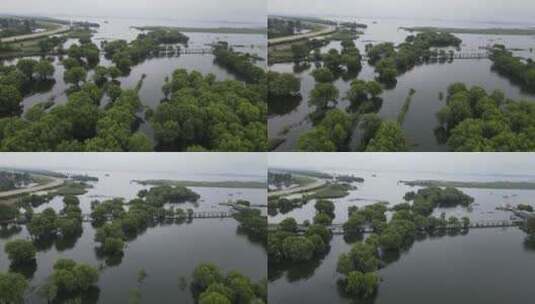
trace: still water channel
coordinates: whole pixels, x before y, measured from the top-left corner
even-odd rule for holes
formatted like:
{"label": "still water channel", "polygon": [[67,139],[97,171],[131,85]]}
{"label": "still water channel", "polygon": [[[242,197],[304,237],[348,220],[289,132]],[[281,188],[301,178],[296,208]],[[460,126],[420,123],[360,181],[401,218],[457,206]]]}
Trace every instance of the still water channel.
{"label": "still water channel", "polygon": [[[517,228],[492,228],[488,229],[472,229],[466,234],[436,236],[417,240],[409,250],[392,259],[379,273],[382,279],[376,298],[367,302],[355,302],[342,296],[338,289],[337,281],[340,277],[336,271],[337,256],[350,250],[352,244],[340,235],[335,235],[330,243],[330,250],[321,260],[283,270],[269,270],[269,302],[277,304],[288,303],[369,303],[383,304],[406,303],[523,303],[535,295],[529,279],[535,275],[535,250],[523,244],[526,234]],[[435,179],[464,181],[534,181],[535,176],[505,176],[451,174],[432,172],[402,172],[345,170],[327,173],[352,174],[365,178],[364,183],[354,183],[357,188],[344,198],[334,200],[336,209],[334,223],[344,223],[347,219],[347,207],[352,206],[364,206],[380,201],[388,201],[392,205],[402,202],[404,193],[419,189],[401,184],[400,180]],[[442,208],[434,210],[437,217],[443,212],[450,216],[468,216],[472,221],[509,220],[511,213],[494,209],[507,204],[527,203],[534,206],[535,190],[459,189],[475,198],[471,208]],[[287,213],[269,217],[269,223],[277,223],[288,217],[293,217],[299,222],[312,219],[315,213],[313,200],[306,205]]]}
{"label": "still water channel", "polygon": [[[508,98],[515,99],[535,100],[535,96],[526,93],[506,79],[491,71],[492,62],[488,59],[476,59],[472,60],[459,60],[443,63],[432,63],[418,66],[397,78],[397,86],[393,89],[388,89],[381,95],[383,102],[378,114],[385,119],[396,119],[411,88],[417,90],[402,127],[413,151],[448,151],[448,147],[437,142],[433,130],[439,125],[435,115],[445,104],[446,100],[439,100],[439,92],[446,92],[449,85],[455,82],[463,82],[470,86],[478,85],[490,92],[496,89],[502,90]],[[289,63],[272,64],[269,69],[277,72],[294,73],[301,79],[301,101],[289,103],[271,110],[268,124],[269,138],[285,138],[287,140],[277,147],[277,151],[294,151],[300,135],[313,127],[307,116],[316,109],[308,104],[310,92],[316,83],[311,75],[316,66],[304,71],[294,71],[294,65]],[[441,21],[370,19],[357,19],[369,26],[355,42],[361,53],[365,55],[365,44],[373,43],[392,42],[396,45],[404,41],[410,32],[400,29],[400,27],[423,26],[480,28],[497,27],[525,27],[525,24],[514,24],[456,23]],[[505,44],[508,48],[517,49],[514,55],[535,59],[535,55],[529,48],[535,48],[535,36],[509,36],[454,34],[463,40],[460,51],[469,53],[482,52],[482,48],[496,44]],[[337,108],[346,109],[350,102],[342,100],[349,88],[352,80],[339,79],[334,83],[340,92]],[[363,67],[357,79],[373,80],[376,76],[374,67],[363,61]],[[322,48],[322,54],[332,48],[341,50],[340,41],[334,41]],[[358,149],[358,140],[354,140],[352,149]],[[355,130],[354,139],[358,138],[358,130]],[[342,21],[354,21],[354,19],[338,19]]]}
{"label": "still water channel", "polygon": [[[130,290],[138,287],[137,274],[140,269],[144,269],[148,275],[141,287],[142,303],[194,303],[189,286],[184,286],[183,282],[191,283],[191,275],[197,264],[210,262],[220,266],[223,271],[237,270],[256,281],[267,277],[267,257],[263,246],[248,240],[246,236],[237,232],[238,224],[232,217],[227,219],[200,219],[181,224],[164,224],[149,228],[135,239],[127,243],[124,256],[117,266],[104,266],[98,285],[99,289],[96,295],[97,303],[127,303]],[[242,177],[238,176],[226,177],[212,175],[206,176],[181,176],[175,173],[146,173],[121,171],[105,172],[96,171],[88,172],[68,171],[99,177],[99,181],[94,183],[89,192],[79,197],[83,213],[90,212],[90,201],[97,199],[102,200],[118,197],[133,199],[139,190],[150,188],[132,182],[132,180],[165,179],[216,181],[229,179],[234,180],[251,180],[251,177]],[[94,241],[95,230],[90,223],[84,223],[82,236],[74,242],[50,244],[37,253],[37,268],[30,281],[30,290],[34,290],[28,298],[29,303],[44,303],[35,292],[35,288],[43,284],[52,271],[53,264],[60,257],[70,258],[78,262],[85,262],[98,268],[106,263],[96,256],[95,249],[98,245]],[[265,204],[266,191],[262,189],[191,188],[202,196],[197,204],[174,204],[178,208],[193,208],[197,211],[205,211],[228,210],[229,207],[218,205],[229,199],[247,199],[253,204]],[[0,235],[0,272],[9,271],[9,261],[4,251],[5,241],[21,238],[25,239],[30,238],[24,225],[21,231],[14,234],[3,231]],[[62,199],[58,197],[47,204],[40,206],[36,211],[51,207],[57,210],[63,208]]]}

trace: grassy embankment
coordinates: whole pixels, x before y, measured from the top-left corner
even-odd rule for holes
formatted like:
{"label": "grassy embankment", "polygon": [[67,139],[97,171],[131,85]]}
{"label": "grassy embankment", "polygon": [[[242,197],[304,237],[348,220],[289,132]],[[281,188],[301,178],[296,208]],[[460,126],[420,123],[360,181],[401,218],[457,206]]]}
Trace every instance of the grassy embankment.
{"label": "grassy embankment", "polygon": [[[42,51],[39,45],[41,41],[53,36],[59,35],[69,39],[79,39],[88,37],[90,38],[93,34],[93,30],[86,28],[74,27],[76,28],[70,28],[64,31],[58,32],[53,32],[60,29],[60,28],[65,25],[51,22],[39,22],[46,30],[42,36],[29,38],[19,39],[14,42],[7,42],[2,44],[10,50],[0,51],[0,58],[5,58],[22,57],[43,55]],[[47,32],[51,32],[51,34],[46,34]]]}
{"label": "grassy embankment", "polygon": [[267,187],[266,183],[263,182],[251,181],[190,181],[164,180],[135,180],[136,183],[143,185],[160,186],[164,185],[177,186],[191,187],[212,188],[230,188],[253,189],[266,189]]}
{"label": "grassy embankment", "polygon": [[528,36],[535,35],[535,28],[461,28],[439,27],[401,27],[401,29],[406,30],[412,32],[421,32],[428,31],[439,32],[443,32],[455,34],[473,34],[496,35],[526,35]]}
{"label": "grassy embankment", "polygon": [[342,198],[350,194],[348,192],[354,188],[348,184],[327,184],[317,189],[313,192],[307,195],[308,198],[315,199],[331,199]]}
{"label": "grassy embankment", "polygon": [[535,182],[521,182],[505,181],[483,182],[474,182],[452,181],[430,180],[418,180],[414,181],[400,181],[400,182],[409,186],[419,186],[426,187],[431,186],[444,187],[467,188],[492,189],[500,189],[523,190],[535,190]]}
{"label": "grassy embankment", "polygon": [[224,27],[208,28],[186,27],[173,27],[151,26],[144,26],[142,27],[133,27],[136,29],[143,31],[149,31],[161,29],[175,29],[181,32],[190,33],[207,33],[230,34],[243,34],[256,35],[258,34],[265,35],[267,31],[266,28],[242,28]]}

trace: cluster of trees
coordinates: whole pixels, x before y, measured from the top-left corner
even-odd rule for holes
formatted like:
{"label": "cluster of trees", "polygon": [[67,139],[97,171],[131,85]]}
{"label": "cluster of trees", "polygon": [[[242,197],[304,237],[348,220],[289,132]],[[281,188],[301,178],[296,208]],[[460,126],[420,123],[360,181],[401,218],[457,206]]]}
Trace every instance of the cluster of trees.
{"label": "cluster of trees", "polygon": [[269,233],[268,238],[268,255],[269,261],[275,265],[279,264],[294,263],[302,263],[307,262],[322,255],[328,249],[330,240],[332,236],[330,231],[324,225],[318,224],[309,225],[303,235],[298,233],[298,227],[294,218],[287,218],[280,223],[277,231]]}
{"label": "cluster of trees", "polygon": [[352,81],[350,88],[346,94],[345,98],[351,102],[351,106],[350,107],[353,111],[357,111],[361,113],[366,113],[375,112],[379,110],[382,104],[382,99],[378,97],[383,93],[383,87],[378,82],[374,81],[368,81],[356,79],[357,80]]}
{"label": "cluster of trees", "polygon": [[364,178],[355,176],[353,175],[336,175],[335,178],[337,182],[352,183],[356,182],[357,183],[362,183],[365,181]]}
{"label": "cluster of trees", "polygon": [[328,152],[343,151],[348,149],[347,147],[352,134],[353,126],[353,120],[351,116],[343,111],[338,109],[333,109],[328,111],[323,119],[311,130],[301,135],[298,141],[298,149],[301,151],[317,151]]}
{"label": "cluster of trees", "polygon": [[250,54],[244,54],[234,51],[227,42],[220,42],[213,48],[213,53],[215,57],[215,62],[222,66],[248,83],[253,84],[258,84],[266,81],[266,73],[261,67],[257,66],[253,63],[253,59]]}
{"label": "cluster of trees", "polygon": [[268,234],[268,257],[270,262],[274,265],[284,265],[290,263],[302,263],[307,262],[322,255],[328,250],[330,241],[332,237],[332,233],[326,226],[331,224],[335,216],[334,211],[335,207],[331,201],[324,200],[320,200],[315,204],[316,214],[312,225],[307,221],[305,222],[306,230],[303,234],[298,231],[298,225],[294,218],[290,217],[283,220],[278,226],[277,231]]}
{"label": "cluster of trees", "polygon": [[301,20],[290,20],[278,18],[268,18],[268,39],[290,36],[295,35],[296,32],[299,32],[305,28]]}
{"label": "cluster of trees", "polygon": [[31,177],[29,173],[18,173],[14,172],[0,171],[0,191],[5,191],[12,190],[16,188],[32,182],[33,179]]}
{"label": "cluster of trees", "polygon": [[81,43],[71,45],[67,51],[68,56],[69,57],[63,60],[63,64],[68,71],[76,67],[80,67],[93,68],[100,62],[100,50],[96,44],[92,43],[90,39],[80,39],[79,42]]}
{"label": "cluster of trees", "polygon": [[534,210],[533,206],[532,206],[528,204],[518,204],[517,209],[520,210],[531,212],[535,211]]}
{"label": "cluster of trees", "polygon": [[304,198],[299,198],[289,199],[282,197],[283,198],[270,199],[268,202],[268,213],[273,216],[279,213],[286,214],[293,210],[302,206],[302,205],[307,203],[307,200]]}
{"label": "cluster of trees", "polygon": [[323,70],[312,74],[317,82],[329,82],[334,81],[337,77],[343,73],[355,76],[362,68],[362,57],[359,50],[352,39],[345,39],[341,41],[342,49],[340,52],[336,49],[330,49],[326,54],[318,54],[319,50],[314,54],[314,58],[323,62],[323,68],[328,70],[330,74]]}
{"label": "cluster of trees", "polygon": [[53,208],[48,208],[37,214],[31,214],[29,222],[27,224],[27,229],[34,240],[46,239],[53,239],[57,237],[65,238],[69,239],[80,235],[82,231],[82,213],[79,204],[78,198],[74,196],[66,196],[64,199],[64,208],[57,215]]}
{"label": "cluster of trees", "polygon": [[268,109],[270,114],[274,113],[278,115],[282,115],[290,112],[298,106],[302,99],[300,92],[301,84],[301,80],[292,74],[290,73],[281,73],[270,71],[267,74]]}
{"label": "cluster of trees", "polygon": [[409,36],[408,36],[405,41],[395,48],[393,43],[382,43],[375,45],[370,44],[366,46],[366,50],[370,64],[374,65],[378,75],[377,79],[382,82],[391,85],[396,83],[396,77],[401,74],[411,69],[418,64],[427,62],[439,53],[435,50],[430,49],[434,47],[459,47],[462,42],[462,40],[449,33],[428,31]]}
{"label": "cluster of trees", "polygon": [[8,257],[11,262],[11,266],[28,265],[35,264],[36,254],[36,249],[32,242],[27,240],[19,239],[14,240],[10,240],[5,243],[4,250]]}
{"label": "cluster of trees", "polygon": [[384,203],[376,203],[378,204],[368,205],[361,209],[355,206],[350,207],[348,210],[348,220],[343,224],[344,234],[349,237],[361,234],[365,226],[371,227],[376,231],[382,231],[386,225],[386,218],[385,213],[387,209]]}
{"label": "cluster of trees", "polygon": [[12,220],[18,217],[19,215],[19,210],[15,206],[4,204],[0,204],[0,223],[6,221]]}
{"label": "cluster of trees", "polygon": [[64,53],[63,45],[66,41],[68,39],[64,36],[48,36],[38,41],[38,45],[40,50],[43,54],[47,54],[51,52],[58,47],[58,51],[59,55]]}
{"label": "cluster of trees", "polygon": [[290,73],[281,73],[270,71],[267,73],[268,89],[268,101],[270,105],[276,102],[280,98],[290,97],[297,96],[300,92],[301,82],[297,77]]}
{"label": "cluster of trees", "polygon": [[8,66],[0,65],[0,119],[13,116],[17,116],[21,114],[22,110],[21,104],[23,96],[31,92],[31,87],[35,82],[46,81],[53,76],[55,70],[51,62],[46,59],[42,59],[39,61],[32,59],[19,59],[15,65]]}
{"label": "cluster of trees", "polygon": [[454,188],[443,189],[430,187],[420,190],[416,193],[410,192],[405,195],[406,200],[413,201],[413,205],[406,203],[397,205],[392,208],[393,214],[391,219],[388,223],[385,213],[387,209],[384,203],[379,203],[367,206],[361,209],[354,206],[349,208],[349,217],[343,228],[346,235],[362,234],[364,227],[371,227],[374,232],[365,241],[356,243],[349,252],[339,256],[337,271],[345,276],[339,281],[347,295],[359,298],[369,298],[374,296],[380,283],[377,270],[385,264],[384,258],[390,254],[397,256],[401,250],[409,248],[419,232],[430,232],[450,230],[455,232],[468,229],[471,221],[466,217],[459,219],[455,217],[446,218],[444,212],[439,219],[430,215],[435,207],[446,207],[460,205],[466,206],[473,202],[472,198]]}
{"label": "cluster of trees", "polygon": [[70,295],[82,293],[92,288],[95,288],[95,284],[98,282],[100,275],[99,271],[94,267],[84,263],[77,263],[70,259],[61,258],[56,261],[53,267],[53,272],[51,276],[51,279],[48,284],[43,288],[46,288],[46,295],[49,301],[54,300],[59,295]]}
{"label": "cluster of trees", "polygon": [[380,282],[380,279],[376,271],[378,270],[380,263],[378,256],[377,248],[373,241],[360,242],[354,245],[348,253],[344,253],[339,256],[337,267],[337,272],[343,274],[344,278],[339,281],[347,295],[356,298],[369,298],[375,295]]}
{"label": "cluster of trees", "polygon": [[0,271],[0,303],[24,303],[24,294],[29,285],[27,281],[24,276],[18,273],[9,272],[5,273]]}
{"label": "cluster of trees", "polygon": [[502,45],[495,45],[491,50],[490,58],[493,62],[492,68],[502,75],[507,77],[527,90],[531,92],[535,91],[535,63],[530,59],[524,62],[523,58],[516,57]]}
{"label": "cluster of trees", "polygon": [[191,289],[198,304],[240,304],[244,303],[257,304],[267,303],[267,281],[263,280],[257,283],[251,281],[251,279],[238,272],[234,271],[230,272],[225,276],[220,269],[216,265],[207,263],[208,264],[199,264],[195,269],[192,276]]}
{"label": "cluster of trees", "polygon": [[23,35],[32,33],[34,29],[38,27],[36,20],[24,18],[2,17],[4,18],[0,18],[0,37],[3,38],[7,37]]}
{"label": "cluster of trees", "polygon": [[359,127],[361,131],[361,150],[369,152],[403,152],[409,150],[409,145],[401,127],[397,121],[383,121],[377,114],[372,113],[361,116]]}
{"label": "cluster of trees", "polygon": [[160,45],[165,44],[187,44],[190,38],[175,29],[159,28],[145,33],[139,34],[136,39],[129,43],[124,40],[117,40],[109,42],[105,41],[102,45],[106,58],[110,59],[121,72],[126,75],[130,72],[132,66],[139,64],[151,56],[158,56],[160,49]]}
{"label": "cluster of trees", "polygon": [[268,172],[268,184],[274,186],[278,188],[284,187],[288,187],[294,183],[294,181],[293,177],[291,173],[278,173]]}
{"label": "cluster of trees", "polygon": [[420,189],[416,192],[412,191],[405,194],[404,199],[407,201],[413,201],[412,209],[417,213],[426,216],[430,215],[436,207],[444,208],[460,206],[466,207],[473,203],[474,198],[453,187],[447,187],[443,188],[432,186]]}
{"label": "cluster of trees", "polygon": [[[238,226],[239,231],[243,231],[251,240],[257,241],[265,245],[267,244],[267,237],[268,233],[267,228],[267,217],[262,215],[260,210],[256,209],[248,208],[242,208],[240,212],[234,215],[234,217],[240,224],[239,228]],[[237,202],[240,203],[240,201]]]}
{"label": "cluster of trees", "polygon": [[155,131],[155,136],[161,150],[184,151],[204,151],[208,150],[225,151],[267,151],[267,134],[266,125],[267,107],[265,86],[245,84],[238,81],[216,81],[213,75],[204,76],[196,71],[189,73],[185,70],[179,69],[174,72],[171,80],[166,83],[163,89],[168,101],[161,103],[150,118],[151,123]]}
{"label": "cluster of trees", "polygon": [[68,100],[65,104],[56,106],[49,111],[45,112],[45,108],[40,105],[31,108],[24,119],[19,117],[11,117],[0,119],[0,150],[8,151],[152,151],[152,145],[147,137],[139,132],[135,132],[138,126],[138,119],[135,114],[141,105],[137,92],[132,90],[122,90],[118,87],[117,98],[105,109],[100,108],[99,104],[104,90],[89,81],[68,95]]}
{"label": "cluster of trees", "polygon": [[188,201],[197,201],[200,196],[196,193],[182,186],[160,186],[145,190],[141,190],[138,194],[138,198],[128,201],[128,210],[124,209],[125,202],[121,199],[108,200],[103,202],[95,201],[91,204],[92,209],[91,216],[93,223],[97,228],[95,235],[95,241],[99,243],[97,250],[98,254],[105,258],[108,264],[114,264],[121,261],[120,260],[124,254],[125,241],[134,238],[149,227],[157,223],[166,222],[168,218],[183,220],[191,216],[192,210],[190,209],[187,214],[183,209],[177,208],[171,208],[165,209],[163,206],[167,203],[180,203]]}
{"label": "cluster of trees", "polygon": [[436,114],[441,126],[436,130],[437,138],[446,142],[452,151],[474,152],[479,151],[531,151],[535,149],[535,127],[535,104],[525,101],[506,100],[503,92],[496,90],[489,95],[485,90],[477,86],[470,88],[461,83],[454,83],[448,89],[447,104]]}
{"label": "cluster of trees", "polygon": [[146,203],[157,208],[162,207],[167,203],[173,203],[196,202],[200,197],[200,195],[186,187],[177,185],[177,186],[163,185],[161,186],[153,187],[148,190],[142,190],[138,193],[138,197],[144,199]]}
{"label": "cluster of trees", "polygon": [[335,207],[333,202],[328,200],[323,200],[319,199],[321,200],[317,200],[315,204],[316,214],[313,219],[313,223],[315,224],[322,225],[331,225],[335,217]]}

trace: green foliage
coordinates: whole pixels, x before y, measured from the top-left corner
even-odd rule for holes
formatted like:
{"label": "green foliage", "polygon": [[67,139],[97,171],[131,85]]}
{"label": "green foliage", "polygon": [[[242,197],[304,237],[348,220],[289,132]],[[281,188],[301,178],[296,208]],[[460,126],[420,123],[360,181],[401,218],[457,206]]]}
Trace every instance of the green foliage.
{"label": "green foliage", "polygon": [[518,204],[517,207],[518,210],[528,211],[529,212],[533,212],[534,210],[534,209],[531,205],[525,204]]}
{"label": "green foliage", "polygon": [[417,213],[426,216],[430,215],[435,207],[442,207],[469,206],[474,200],[472,197],[455,188],[451,187],[442,188],[433,186],[418,190],[416,193],[410,192],[405,195],[405,198],[413,201],[412,209]]}
{"label": "green foliage", "polygon": [[[407,141],[399,124],[399,123],[391,121],[382,122],[372,138],[371,138],[366,147],[366,152],[401,152],[408,151],[409,147]],[[373,131],[366,130],[365,134],[369,135]]]}
{"label": "green foliage", "polygon": [[42,59],[35,65],[34,70],[38,77],[41,81],[46,80],[50,78],[54,75],[55,69],[51,62],[45,59]]}
{"label": "green foliage", "polygon": [[68,259],[58,259],[54,265],[54,270],[52,274],[52,278],[59,291],[70,292],[80,292],[88,290],[92,286],[97,283],[100,275],[97,269],[93,267],[83,263],[78,264],[72,260]]}
{"label": "green foliage", "polygon": [[258,84],[264,81],[266,76],[264,70],[253,63],[249,54],[243,54],[236,52],[225,42],[219,42],[214,48],[213,53],[215,57],[215,62],[219,64],[246,81],[247,83],[254,84]]}
{"label": "green foliage", "polygon": [[19,265],[28,264],[35,261],[36,253],[36,249],[32,242],[25,240],[19,239],[17,240],[12,240],[5,243],[4,250],[8,256],[12,264]]}
{"label": "green foliage", "polygon": [[18,116],[21,112],[21,105],[22,97],[20,93],[16,87],[12,85],[6,85],[0,84],[0,118],[14,116]]}
{"label": "green foliage", "polygon": [[28,79],[33,79],[34,69],[38,63],[36,60],[32,59],[23,59],[25,58],[18,60],[17,64],[16,65],[17,69],[23,73]]}
{"label": "green foliage", "polygon": [[396,82],[396,77],[401,74],[406,72],[415,66],[422,63],[427,62],[436,56],[435,52],[430,49],[433,47],[445,47],[449,46],[460,47],[462,40],[449,33],[427,31],[427,32],[418,33],[416,36],[408,36],[405,41],[395,48],[392,43],[382,43],[375,45],[370,44],[365,47],[371,64],[375,66],[378,75],[377,79],[384,83],[391,84]]}
{"label": "green foliage", "polygon": [[314,78],[316,82],[321,83],[327,83],[331,82],[335,80],[335,77],[333,73],[327,68],[319,68],[314,70],[311,74]]}
{"label": "green foliage", "polygon": [[363,273],[356,271],[348,273],[345,279],[344,284],[345,286],[344,291],[348,294],[355,297],[364,298],[368,298],[373,296],[377,290],[380,282],[378,275],[374,272]]}
{"label": "green foliage", "polygon": [[344,254],[340,255],[337,266],[337,270],[338,272],[346,275],[353,271],[368,272],[373,272],[377,270],[379,266],[379,260],[377,257],[377,249],[369,244],[358,242],[353,246],[349,252]]}
{"label": "green foliage", "polygon": [[147,191],[143,191],[138,194],[139,198],[144,198],[147,203],[152,206],[157,207],[161,207],[167,203],[176,203],[193,202],[197,201],[200,197],[200,195],[193,191],[183,186],[175,186],[164,185],[151,188]]}
{"label": "green foliage", "polygon": [[240,231],[244,231],[252,240],[257,240],[265,245],[267,242],[267,217],[262,215],[260,210],[254,209],[246,208],[241,210],[238,214],[234,215],[234,218],[240,223],[239,227]]}
{"label": "green foliage", "polygon": [[155,130],[155,136],[162,150],[183,151],[194,146],[219,151],[263,151],[267,149],[267,133],[265,124],[267,109],[267,105],[265,101],[265,88],[254,85],[249,85],[236,81],[215,81],[213,75],[203,76],[197,72],[188,73],[184,70],[176,70],[173,74],[171,85],[172,96],[170,100],[159,105],[151,119],[151,123]]}
{"label": "green foliage", "polygon": [[[56,106],[48,112],[37,115],[34,120],[27,122],[16,118],[10,132],[3,131],[5,137],[0,136],[0,149],[6,151],[136,151],[131,149],[139,149],[143,151],[147,149],[147,140],[142,138],[141,134],[134,133],[136,122],[136,113],[141,104],[136,91],[127,90],[123,91],[118,99],[106,109],[99,109],[98,104],[102,93],[99,88],[92,84],[82,86],[78,92],[71,93],[66,104]],[[0,119],[0,135],[3,127]]]}
{"label": "green foliage", "polygon": [[357,79],[351,82],[351,87],[346,94],[345,98],[350,101],[353,108],[359,108],[364,102],[368,101],[377,102],[377,97],[382,94],[383,90],[382,86],[378,82],[371,80],[373,81],[365,82],[367,81]]}
{"label": "green foliage", "polygon": [[317,83],[313,89],[310,94],[310,104],[314,105],[320,110],[324,110],[328,108],[331,102],[336,104],[339,94],[338,89],[333,84],[329,83]]}
{"label": "green foliage", "polygon": [[65,71],[64,78],[64,82],[72,84],[77,87],[79,86],[80,82],[85,81],[87,77],[87,72],[83,67],[77,66],[79,67],[74,67]]}
{"label": "green foliage", "polygon": [[338,109],[334,109],[327,112],[324,119],[314,128],[310,131],[300,136],[298,143],[298,149],[301,151],[306,151],[331,152],[344,150],[351,136],[352,128],[353,124],[350,116],[344,112]]}
{"label": "green foliage", "polygon": [[12,272],[4,273],[0,272],[0,303],[7,303],[20,304],[24,303],[24,295],[25,291],[28,287],[28,283],[22,274],[14,273],[10,273]]}
{"label": "green foliage", "polygon": [[280,230],[283,231],[291,233],[296,233],[297,231],[297,223],[294,218],[290,217],[289,217],[280,222],[279,227]]}
{"label": "green foliage", "polygon": [[255,303],[259,300],[261,304],[267,301],[267,296],[264,290],[263,282],[257,283],[252,282],[249,278],[239,273],[234,271],[225,276],[217,266],[213,264],[199,264],[195,269],[192,276],[192,282],[191,284],[194,295],[199,303],[214,304],[236,304]]}
{"label": "green foliage", "polygon": [[301,84],[299,79],[290,73],[280,73],[271,71],[267,73],[268,85],[268,90],[269,102],[276,102],[271,98],[277,98],[291,96],[295,96],[299,94]]}
{"label": "green foliage", "polygon": [[57,216],[53,208],[46,208],[42,213],[38,214],[34,214],[27,226],[28,231],[33,237],[37,238],[46,237],[52,235],[55,231],[57,227]]}
{"label": "green foliage", "polygon": [[535,90],[535,64],[531,61],[524,62],[522,58],[515,57],[513,53],[507,50],[503,47],[499,45],[495,45],[491,50],[491,54],[490,58],[493,62],[493,70],[505,76],[525,89],[531,92]]}
{"label": "green foliage", "polygon": [[452,84],[449,89],[447,105],[436,114],[442,129],[446,132],[448,147],[453,151],[475,152],[480,151],[530,151],[535,149],[535,143],[532,139],[535,125],[535,105],[525,101],[504,101],[503,93],[497,91],[489,95],[480,87],[473,87],[469,89],[463,84]]}
{"label": "green foliage", "polygon": [[0,222],[5,221],[12,220],[16,218],[19,214],[19,210],[16,207],[5,204],[0,204]]}

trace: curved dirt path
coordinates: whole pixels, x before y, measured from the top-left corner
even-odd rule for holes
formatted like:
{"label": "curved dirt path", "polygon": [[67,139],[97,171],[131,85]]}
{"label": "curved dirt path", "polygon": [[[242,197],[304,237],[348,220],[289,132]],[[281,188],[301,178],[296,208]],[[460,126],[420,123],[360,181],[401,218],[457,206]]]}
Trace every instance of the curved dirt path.
{"label": "curved dirt path", "polygon": [[269,39],[268,41],[268,45],[273,45],[282,44],[314,37],[328,34],[332,33],[336,31],[336,27],[334,26],[326,26],[324,29],[303,34],[296,35],[277,38]]}
{"label": "curved dirt path", "polygon": [[4,38],[0,40],[2,43],[6,43],[15,42],[33,39],[39,38],[43,37],[62,33],[70,30],[70,26],[62,25],[60,28],[53,30],[36,33],[22,35]]}
{"label": "curved dirt path", "polygon": [[285,196],[296,193],[307,192],[323,186],[326,184],[326,181],[321,179],[316,179],[316,181],[312,183],[294,188],[277,191],[272,192],[268,193],[268,197],[274,197]]}
{"label": "curved dirt path", "polygon": [[32,187],[28,188],[18,189],[2,192],[0,192],[0,199],[2,198],[6,198],[16,196],[27,193],[35,192],[57,187],[61,186],[64,182],[64,179],[60,178],[50,177],[48,176],[46,177],[52,179],[52,181],[48,183],[43,185],[39,185]]}

